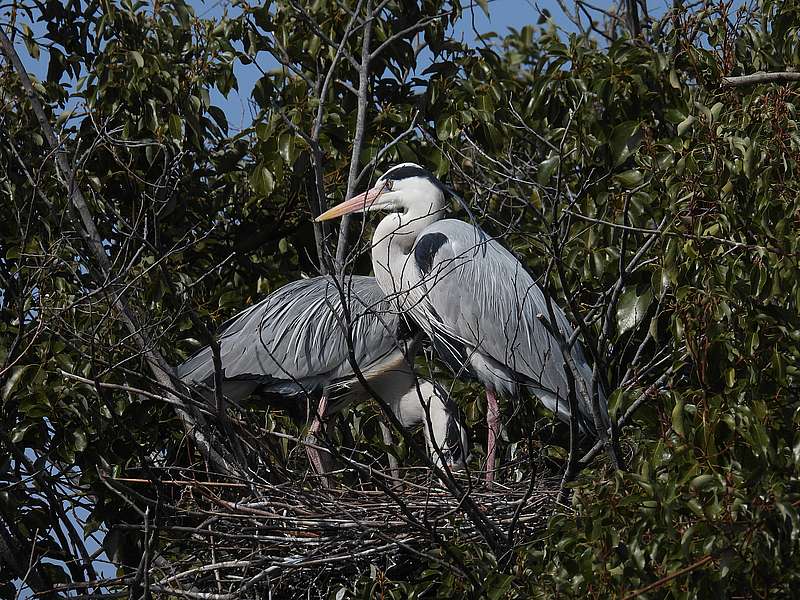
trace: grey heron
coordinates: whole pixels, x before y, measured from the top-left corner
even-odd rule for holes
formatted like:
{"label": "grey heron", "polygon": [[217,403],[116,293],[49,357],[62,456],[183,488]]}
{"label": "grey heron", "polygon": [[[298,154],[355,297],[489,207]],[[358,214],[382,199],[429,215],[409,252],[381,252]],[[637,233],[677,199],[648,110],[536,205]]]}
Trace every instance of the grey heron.
{"label": "grey heron", "polygon": [[[401,312],[407,312],[430,338],[439,357],[458,373],[466,370],[485,386],[487,398],[487,481],[492,483],[496,445],[500,427],[497,393],[517,396],[523,390],[529,391],[562,420],[569,422],[568,381],[562,365],[563,358],[557,341],[540,320],[539,315],[549,315],[544,293],[523,266],[506,248],[478,227],[456,219],[443,219],[446,202],[446,189],[429,171],[413,163],[403,163],[387,170],[372,188],[332,208],[317,218],[325,220],[351,213],[371,211],[389,211],[375,228],[372,243],[372,260],[375,277],[386,295],[393,298]],[[578,371],[576,386],[583,385],[591,395],[592,371],[579,344],[571,348],[571,357]],[[577,420],[582,433],[596,434],[595,421],[586,393],[579,395]],[[552,302],[556,322],[554,326],[568,339],[574,332],[563,311]],[[600,390],[601,419],[603,428],[609,426],[605,394]]]}
{"label": "grey heron", "polygon": [[[315,396],[321,397],[309,432],[313,436],[319,432],[321,421],[367,394],[358,382],[348,359],[348,346],[342,301],[339,289],[332,278],[323,276],[295,281],[284,286],[223,324],[219,338],[224,396],[239,402],[257,391],[260,396],[290,398],[298,401]],[[432,460],[441,467],[441,458],[454,470],[463,467],[467,445],[466,433],[446,392],[433,382],[416,377],[411,365],[416,340],[398,340],[404,335],[399,314],[390,306],[374,277],[354,276],[342,282],[350,311],[353,346],[356,362],[370,386],[383,399],[406,428],[422,424],[427,449]],[[178,377],[211,399],[215,372],[211,347],[204,347],[176,368]],[[316,449],[306,446],[309,460],[317,472],[322,472],[322,459]],[[409,357],[403,347],[411,348]]]}

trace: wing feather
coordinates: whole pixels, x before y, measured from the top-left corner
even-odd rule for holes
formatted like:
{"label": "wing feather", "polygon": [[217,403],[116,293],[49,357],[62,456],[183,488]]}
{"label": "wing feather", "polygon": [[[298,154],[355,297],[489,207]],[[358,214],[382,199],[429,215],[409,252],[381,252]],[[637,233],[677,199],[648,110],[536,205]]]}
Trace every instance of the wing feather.
{"label": "wing feather", "polygon": [[[348,357],[344,311],[338,289],[330,277],[318,277],[291,282],[227,322],[219,335],[224,379],[254,380],[270,384],[295,380],[302,383],[313,379],[315,384],[326,384],[333,380],[353,376]],[[356,359],[363,370],[368,370],[397,350],[396,334],[399,321],[397,312],[392,310],[374,278],[354,275],[345,285],[345,293],[353,321],[353,340]],[[179,378],[189,382],[204,382],[214,375],[211,349],[206,346],[177,368]]]}
{"label": "wing feather", "polygon": [[[413,253],[416,269],[403,269],[408,274],[403,287],[409,291],[406,307],[436,344],[445,346],[449,355],[457,357],[461,368],[468,363],[472,370],[502,390],[513,391],[516,384],[523,384],[561,416],[568,418],[566,376],[562,367],[563,359],[556,341],[541,322],[538,315],[548,315],[544,293],[519,261],[497,241],[478,228],[458,220],[445,219],[425,228],[418,239]],[[591,369],[577,343],[572,349],[572,358],[587,386],[591,383]],[[574,330],[563,311],[553,302],[556,326],[568,338]],[[592,429],[591,407],[581,402],[580,410],[584,427]]]}

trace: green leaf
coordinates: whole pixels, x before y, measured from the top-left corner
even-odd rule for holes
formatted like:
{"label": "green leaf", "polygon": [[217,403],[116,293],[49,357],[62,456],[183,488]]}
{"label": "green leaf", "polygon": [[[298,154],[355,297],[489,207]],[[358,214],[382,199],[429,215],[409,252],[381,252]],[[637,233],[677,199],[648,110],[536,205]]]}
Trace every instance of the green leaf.
{"label": "green leaf", "polygon": [[674,69],[670,69],[669,77],[670,85],[674,88],[679,90],[681,86],[677,73]]}
{"label": "green leaf", "polygon": [[228,129],[228,122],[226,117],[224,111],[218,107],[214,106],[209,106],[208,111],[211,116],[222,131],[223,133],[227,133]]}
{"label": "green leaf", "polygon": [[560,162],[560,158],[557,154],[540,163],[537,175],[537,182],[541,185],[546,185],[549,181],[552,175],[556,170]]}
{"label": "green leaf", "polygon": [[515,575],[511,574],[500,574],[498,573],[493,576],[488,586],[488,596],[489,600],[498,600],[506,596],[510,589],[515,579]]}
{"label": "green leaf", "polygon": [[636,287],[626,289],[620,297],[617,307],[617,321],[620,334],[623,334],[640,324],[646,313],[652,299],[652,294],[649,290],[641,295],[637,295]]}
{"label": "green leaf", "polygon": [[721,112],[725,105],[721,102],[717,102],[711,107],[710,112],[712,118],[712,122],[716,122],[718,119]]}
{"label": "green leaf", "polygon": [[637,186],[642,182],[643,176],[639,170],[636,169],[633,169],[614,175],[614,180],[626,189],[631,189]]}
{"label": "green leaf", "polygon": [[13,368],[11,373],[2,389],[2,393],[0,397],[5,403],[15,390],[20,382],[23,375],[30,369],[38,365],[28,364],[30,365],[20,365]]}
{"label": "green leaf", "polygon": [[183,137],[183,124],[181,119],[178,115],[174,114],[170,114],[168,122],[169,129],[171,134],[174,138],[179,139]]}
{"label": "green leaf", "polygon": [[255,127],[256,135],[260,141],[265,141],[269,139],[271,134],[271,129],[268,124],[263,122],[258,122]]}
{"label": "green leaf", "polygon": [[284,161],[288,165],[293,165],[295,158],[295,136],[289,133],[283,133],[279,139],[279,152]]}
{"label": "green leaf", "polygon": [[274,182],[272,174],[264,165],[258,165],[253,171],[250,177],[250,184],[258,196],[266,197],[270,195],[274,188]]}
{"label": "green leaf", "polygon": [[611,135],[609,143],[613,164],[615,167],[620,165],[637,150],[641,142],[641,135],[636,134],[640,123],[633,121],[629,121],[616,126]]}
{"label": "green leaf", "polygon": [[684,423],[683,418],[683,401],[680,397],[676,402],[671,414],[672,429],[681,437],[685,437]]}
{"label": "green leaf", "polygon": [[736,372],[734,368],[730,367],[726,370],[725,374],[726,386],[731,389],[735,384],[736,380]]}
{"label": "green leaf", "polygon": [[688,115],[683,121],[678,124],[677,129],[677,133],[681,138],[684,134],[692,125],[697,119],[692,115]]}
{"label": "green leaf", "polygon": [[437,136],[440,141],[445,141],[451,138],[455,135],[456,129],[455,119],[451,116],[448,116],[438,122],[436,128]]}
{"label": "green leaf", "polygon": [[80,452],[84,451],[87,447],[87,439],[85,433],[81,431],[73,431],[74,442],[73,446],[75,450]]}
{"label": "green leaf", "polygon": [[129,58],[135,62],[139,68],[144,68],[144,60],[140,52],[133,50],[129,51]]}
{"label": "green leaf", "polygon": [[713,486],[717,480],[716,476],[709,474],[702,474],[693,478],[689,484],[692,489],[699,490],[703,490]]}
{"label": "green leaf", "polygon": [[28,423],[15,429],[11,439],[13,443],[18,443],[22,441],[24,437],[28,430],[34,427],[35,423]]}
{"label": "green leaf", "polygon": [[23,36],[23,40],[30,56],[35,60],[38,60],[40,56],[40,51],[38,43],[35,40],[31,29],[27,24],[23,23],[22,27],[24,35]]}

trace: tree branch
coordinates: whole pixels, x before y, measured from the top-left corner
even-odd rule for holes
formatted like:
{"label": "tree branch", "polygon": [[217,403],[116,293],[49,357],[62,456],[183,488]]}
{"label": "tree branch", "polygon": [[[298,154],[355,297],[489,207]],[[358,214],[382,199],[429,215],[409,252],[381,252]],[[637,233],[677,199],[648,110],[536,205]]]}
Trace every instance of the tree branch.
{"label": "tree branch", "polygon": [[762,84],[763,83],[783,83],[800,81],[800,72],[787,71],[785,72],[765,72],[761,71],[750,75],[722,77],[722,85],[728,87]]}
{"label": "tree branch", "polygon": [[[16,72],[38,121],[47,142],[53,152],[71,203],[69,207],[70,217],[98,264],[102,281],[107,281],[111,274],[111,265],[87,202],[75,180],[74,172],[39,100],[26,70],[4,30],[0,26],[0,48]],[[160,353],[154,349],[144,335],[136,317],[121,296],[114,294],[110,300],[144,357],[156,380],[169,390],[175,390],[172,369]],[[235,474],[239,471],[234,464],[224,458],[200,429],[204,422],[201,416],[184,407],[177,407],[176,411],[185,429],[208,461],[226,474]],[[181,400],[175,395],[175,402],[182,404]]]}
{"label": "tree branch", "polygon": [[[367,99],[367,94],[369,83],[370,62],[372,57],[369,51],[372,37],[373,13],[373,7],[372,0],[367,0],[366,9],[366,20],[363,30],[361,58],[361,63],[358,68],[359,74],[359,81],[356,126],[349,171],[346,198],[350,198],[353,194],[359,171],[360,158],[366,125]],[[351,216],[346,214],[341,221],[335,259],[336,272],[340,273],[343,269],[348,237],[349,227]]]}

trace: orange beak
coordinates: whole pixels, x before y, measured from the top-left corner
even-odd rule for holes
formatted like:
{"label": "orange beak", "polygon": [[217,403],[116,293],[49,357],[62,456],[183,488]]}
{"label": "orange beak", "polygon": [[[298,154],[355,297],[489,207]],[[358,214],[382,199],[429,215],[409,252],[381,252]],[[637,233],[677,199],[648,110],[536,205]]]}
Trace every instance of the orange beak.
{"label": "orange beak", "polygon": [[335,206],[318,216],[315,220],[317,222],[328,220],[352,213],[368,211],[375,203],[386,188],[384,184],[379,187],[374,187]]}

